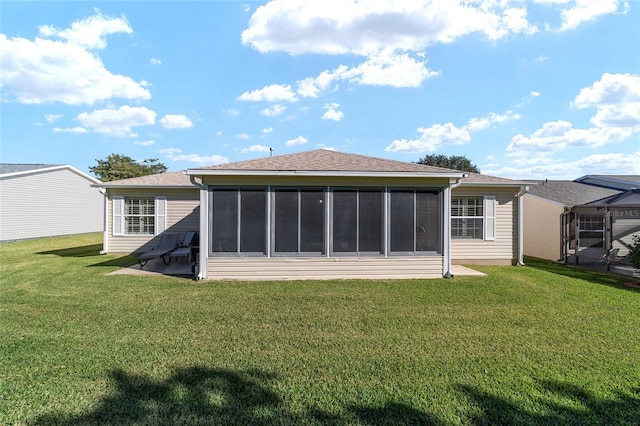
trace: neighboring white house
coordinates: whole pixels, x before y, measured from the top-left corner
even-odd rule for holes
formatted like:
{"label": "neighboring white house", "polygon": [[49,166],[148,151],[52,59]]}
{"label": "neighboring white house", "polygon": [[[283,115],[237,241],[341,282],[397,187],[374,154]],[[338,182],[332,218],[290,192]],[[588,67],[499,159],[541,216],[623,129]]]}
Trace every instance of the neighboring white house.
{"label": "neighboring white house", "polygon": [[64,235],[99,232],[104,228],[105,197],[94,185],[100,184],[100,181],[69,165],[23,164],[11,164],[1,163],[0,168],[0,241],[7,241]]}
{"label": "neighboring white house", "polygon": [[521,203],[526,183],[478,174],[327,150],[311,151],[155,175],[103,183],[109,197],[103,249],[110,253],[141,252],[153,246],[162,232],[200,231],[198,278],[223,279],[396,278],[440,277],[451,275],[451,264],[514,264],[522,262]]}

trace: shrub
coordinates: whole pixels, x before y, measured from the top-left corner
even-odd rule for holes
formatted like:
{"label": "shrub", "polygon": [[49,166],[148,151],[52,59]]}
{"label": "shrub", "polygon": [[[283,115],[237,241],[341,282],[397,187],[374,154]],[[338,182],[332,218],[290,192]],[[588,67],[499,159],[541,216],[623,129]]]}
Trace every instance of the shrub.
{"label": "shrub", "polygon": [[632,265],[636,270],[640,271],[640,234],[633,235],[633,243],[631,246],[629,253],[629,259]]}

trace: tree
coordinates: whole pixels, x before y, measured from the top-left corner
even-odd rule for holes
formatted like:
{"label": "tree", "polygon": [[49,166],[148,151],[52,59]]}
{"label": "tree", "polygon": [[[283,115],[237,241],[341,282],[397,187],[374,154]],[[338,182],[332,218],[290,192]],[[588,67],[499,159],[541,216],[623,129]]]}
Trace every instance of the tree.
{"label": "tree", "polygon": [[421,164],[446,168],[463,171],[476,173],[480,173],[480,169],[469,160],[469,159],[464,156],[446,156],[442,154],[436,155],[427,155],[416,162]]}
{"label": "tree", "polygon": [[629,253],[629,260],[632,265],[636,270],[636,271],[640,272],[640,234],[634,234],[632,240],[633,242],[630,248]]}
{"label": "tree", "polygon": [[166,172],[167,168],[163,163],[157,163],[158,159],[148,159],[138,162],[127,156],[116,154],[111,154],[105,159],[96,159],[97,165],[88,168],[98,179],[104,182],[149,175],[153,174]]}

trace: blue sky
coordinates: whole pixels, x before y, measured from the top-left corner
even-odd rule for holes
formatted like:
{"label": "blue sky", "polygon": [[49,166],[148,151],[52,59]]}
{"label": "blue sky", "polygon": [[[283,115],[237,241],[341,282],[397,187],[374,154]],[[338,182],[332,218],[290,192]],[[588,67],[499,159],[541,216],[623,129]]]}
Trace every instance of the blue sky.
{"label": "blue sky", "polygon": [[588,174],[640,174],[640,2],[609,0],[482,0],[459,2],[447,0],[325,0],[275,0],[267,2],[225,1],[30,2],[4,0],[0,6],[1,162],[70,164],[84,171],[113,152],[137,159],[157,158],[172,171],[268,156],[271,147],[277,155],[322,148],[412,162],[428,154],[465,155],[486,174],[512,178],[573,179]]}

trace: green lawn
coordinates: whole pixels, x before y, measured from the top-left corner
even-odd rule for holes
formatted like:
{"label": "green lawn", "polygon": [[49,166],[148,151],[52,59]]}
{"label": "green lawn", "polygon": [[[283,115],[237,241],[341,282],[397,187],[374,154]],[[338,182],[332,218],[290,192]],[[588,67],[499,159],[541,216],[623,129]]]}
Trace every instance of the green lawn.
{"label": "green lawn", "polygon": [[424,424],[428,425],[563,424],[640,424],[640,291],[621,285],[626,279],[529,260],[527,267],[479,267],[488,277],[456,277],[450,280],[231,282],[199,282],[181,278],[105,274],[135,261],[132,257],[99,256],[102,235],[89,235],[0,244],[1,285],[0,338],[0,424]]}

